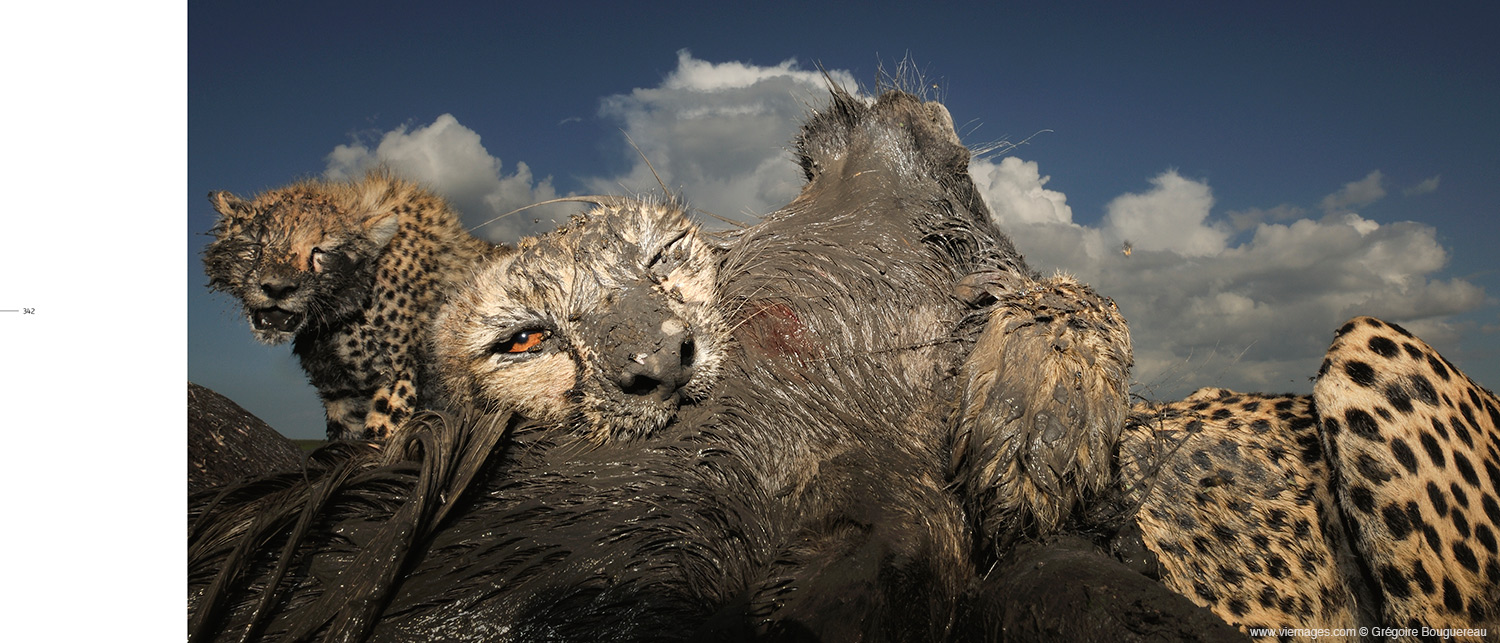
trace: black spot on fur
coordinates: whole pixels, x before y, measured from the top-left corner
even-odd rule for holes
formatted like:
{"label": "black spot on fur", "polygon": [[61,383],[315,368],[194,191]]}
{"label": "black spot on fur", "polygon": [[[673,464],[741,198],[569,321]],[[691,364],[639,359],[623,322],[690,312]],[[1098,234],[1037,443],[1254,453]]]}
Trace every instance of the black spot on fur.
{"label": "black spot on fur", "polygon": [[1279,509],[1273,509],[1267,513],[1267,525],[1273,529],[1279,530],[1284,526],[1286,517],[1286,511]]}
{"label": "black spot on fur", "polygon": [[1426,570],[1421,560],[1417,560],[1413,566],[1412,577],[1424,594],[1431,595],[1435,592],[1436,588],[1432,578]]}
{"label": "black spot on fur", "polygon": [[1354,382],[1362,386],[1369,387],[1373,386],[1375,382],[1375,372],[1370,366],[1362,362],[1356,361],[1349,361],[1344,366],[1344,370],[1347,376]]}
{"label": "black spot on fur", "polygon": [[1230,612],[1237,616],[1244,616],[1249,610],[1248,606],[1241,598],[1235,598],[1229,601],[1228,606]]}
{"label": "black spot on fur", "polygon": [[1469,524],[1463,512],[1455,508],[1451,514],[1451,522],[1461,538],[1468,538],[1470,534]]}
{"label": "black spot on fur", "polygon": [[1375,419],[1366,412],[1360,409],[1348,409],[1345,413],[1345,420],[1351,431],[1363,438],[1375,441],[1381,441],[1379,433],[1379,427]]}
{"label": "black spot on fur", "polygon": [[1467,496],[1463,489],[1459,487],[1457,483],[1450,483],[1449,490],[1455,501],[1455,506],[1464,507],[1468,506]]}
{"label": "black spot on fur", "polygon": [[1452,456],[1455,467],[1466,482],[1473,486],[1479,486],[1479,479],[1477,473],[1463,453],[1454,450]]}
{"label": "black spot on fur", "polygon": [[1356,508],[1365,513],[1373,515],[1374,503],[1373,495],[1369,488],[1357,484],[1352,486],[1350,493],[1351,499]]}
{"label": "black spot on fur", "polygon": [[1500,507],[1492,496],[1487,493],[1482,494],[1481,503],[1482,508],[1492,525],[1500,525]]}
{"label": "black spot on fur", "polygon": [[1406,511],[1392,503],[1381,509],[1382,520],[1394,539],[1403,540],[1410,535],[1411,527]]}
{"label": "black spot on fur", "polygon": [[1411,343],[1408,342],[1401,345],[1409,357],[1413,359],[1422,359],[1425,355],[1418,347]]}
{"label": "black spot on fur", "polygon": [[1368,341],[1368,345],[1371,350],[1385,358],[1393,358],[1399,353],[1399,346],[1389,339],[1384,337],[1377,336],[1372,338]]}
{"label": "black spot on fur", "polygon": [[1220,421],[1230,418],[1231,412],[1228,408],[1219,408],[1210,415],[1213,420]]}
{"label": "black spot on fur", "polygon": [[1413,452],[1405,442],[1399,438],[1394,438],[1391,442],[1390,447],[1393,455],[1398,462],[1411,473],[1415,474],[1417,470],[1417,465],[1415,456]]}
{"label": "black spot on fur", "polygon": [[1265,434],[1271,429],[1271,425],[1269,421],[1263,418],[1261,418],[1251,422],[1250,429],[1257,434]]}
{"label": "black spot on fur", "polygon": [[1404,414],[1409,414],[1413,411],[1413,407],[1410,396],[1402,387],[1395,385],[1390,385],[1385,388],[1384,394],[1388,402],[1398,411]]}
{"label": "black spot on fur", "polygon": [[1381,585],[1388,594],[1400,598],[1410,598],[1409,580],[1397,569],[1389,565],[1385,565],[1380,568],[1379,575]]}
{"label": "black spot on fur", "polygon": [[1392,478],[1392,473],[1367,453],[1360,453],[1356,460],[1356,468],[1361,476],[1378,486],[1387,482]]}
{"label": "black spot on fur", "polygon": [[1262,589],[1258,597],[1259,604],[1264,608],[1268,609],[1273,608],[1277,604],[1279,597],[1275,589],[1266,584]]}
{"label": "black spot on fur", "polygon": [[1212,541],[1203,536],[1197,536],[1193,538],[1193,546],[1195,551],[1200,554],[1206,554],[1212,549]]}
{"label": "black spot on fur", "polygon": [[1436,529],[1429,525],[1424,525],[1422,530],[1428,545],[1433,552],[1441,555],[1443,550],[1441,538]]}
{"label": "black spot on fur", "polygon": [[1322,420],[1324,431],[1330,440],[1339,434],[1341,427],[1339,422],[1335,418],[1327,417]]}
{"label": "black spot on fur", "polygon": [[1441,419],[1434,417],[1431,421],[1434,429],[1443,440],[1448,440],[1448,432],[1445,424]]}
{"label": "black spot on fur", "polygon": [[1493,554],[1497,554],[1497,542],[1494,532],[1489,525],[1482,523],[1475,524],[1475,537],[1487,551]]}
{"label": "black spot on fur", "polygon": [[1219,579],[1227,585],[1232,586],[1239,585],[1243,579],[1243,574],[1238,571],[1222,565],[1219,565],[1217,569]]}
{"label": "black spot on fur", "polygon": [[1321,442],[1318,436],[1314,433],[1309,433],[1298,437],[1297,441],[1302,449],[1302,459],[1304,463],[1311,464],[1316,463],[1322,460],[1322,453]]}
{"label": "black spot on fur", "polygon": [[[1446,460],[1441,447],[1431,433],[1423,432],[1419,439],[1431,462],[1437,469],[1441,470],[1446,467]],[[1411,468],[1412,473],[1415,473],[1415,469]]]}
{"label": "black spot on fur", "polygon": [[1267,571],[1274,579],[1284,579],[1290,572],[1290,568],[1284,559],[1280,556],[1276,554],[1270,554],[1267,558]]}
{"label": "black spot on fur", "polygon": [[1401,334],[1403,336],[1409,338],[1415,337],[1408,331],[1401,326],[1397,324],[1393,323],[1386,323],[1389,327]]}
{"label": "black spot on fur", "polygon": [[1289,425],[1289,429],[1294,432],[1302,432],[1312,428],[1316,425],[1317,421],[1314,416],[1299,416],[1290,421]]}
{"label": "black spot on fur", "polygon": [[1426,487],[1429,499],[1438,516],[1445,517],[1448,510],[1448,505],[1447,500],[1441,489],[1433,482],[1428,481]]}
{"label": "black spot on fur", "polygon": [[1451,579],[1445,578],[1443,582],[1443,603],[1445,608],[1450,612],[1456,614],[1462,614],[1464,601],[1456,586]]}
{"label": "black spot on fur", "polygon": [[1479,571],[1479,565],[1474,553],[1465,543],[1455,541],[1452,546],[1452,551],[1454,559],[1462,566],[1469,571],[1477,574]]}
{"label": "black spot on fur", "polygon": [[1428,355],[1427,359],[1429,366],[1434,373],[1444,381],[1450,381],[1451,377],[1447,369],[1442,362],[1432,355]]}
{"label": "black spot on fur", "polygon": [[1311,525],[1309,521],[1305,519],[1298,519],[1294,524],[1294,530],[1293,534],[1295,538],[1302,539],[1308,538],[1311,534]]}
{"label": "black spot on fur", "polygon": [[1438,403],[1438,397],[1435,389],[1428,378],[1419,374],[1408,377],[1409,386],[1414,393],[1414,397],[1424,403],[1430,406],[1436,406]]}
{"label": "black spot on fur", "polygon": [[1217,594],[1209,587],[1200,581],[1194,583],[1194,592],[1201,598],[1211,604],[1217,603]]}

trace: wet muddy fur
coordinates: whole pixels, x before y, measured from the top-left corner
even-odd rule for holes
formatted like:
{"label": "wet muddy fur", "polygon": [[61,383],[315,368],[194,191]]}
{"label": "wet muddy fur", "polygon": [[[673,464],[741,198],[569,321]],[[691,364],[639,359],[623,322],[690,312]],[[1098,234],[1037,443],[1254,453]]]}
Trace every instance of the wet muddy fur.
{"label": "wet muddy fur", "polygon": [[[958,141],[944,107],[891,91],[871,104],[836,90],[832,104],[811,118],[798,139],[799,161],[809,180],[797,200],[735,239],[718,277],[737,341],[716,391],[647,440],[585,445],[511,417],[457,418],[429,415],[381,452],[340,444],[308,473],[275,476],[193,499],[189,507],[189,617],[194,640],[646,641],[667,640],[910,641],[1043,639],[1022,627],[1009,637],[992,623],[1010,597],[977,544],[968,517],[948,481],[948,422],[960,397],[958,372],[986,317],[952,292],[964,275],[993,270],[1036,277],[990,219],[967,174],[968,152]],[[1159,585],[1130,591],[1167,595]]]}

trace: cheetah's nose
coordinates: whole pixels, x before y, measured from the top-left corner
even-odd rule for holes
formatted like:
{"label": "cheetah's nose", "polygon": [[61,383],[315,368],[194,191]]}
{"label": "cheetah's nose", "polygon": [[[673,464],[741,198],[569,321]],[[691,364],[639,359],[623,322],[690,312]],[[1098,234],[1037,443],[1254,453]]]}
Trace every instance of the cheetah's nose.
{"label": "cheetah's nose", "polygon": [[678,390],[690,381],[694,373],[695,353],[695,343],[691,332],[678,320],[670,320],[662,324],[662,335],[653,344],[631,354],[616,381],[623,393],[634,396],[653,397],[665,401],[676,395]]}
{"label": "cheetah's nose", "polygon": [[279,281],[266,280],[261,283],[260,287],[263,293],[268,297],[274,300],[279,300],[283,299],[297,289],[297,284],[277,280]]}

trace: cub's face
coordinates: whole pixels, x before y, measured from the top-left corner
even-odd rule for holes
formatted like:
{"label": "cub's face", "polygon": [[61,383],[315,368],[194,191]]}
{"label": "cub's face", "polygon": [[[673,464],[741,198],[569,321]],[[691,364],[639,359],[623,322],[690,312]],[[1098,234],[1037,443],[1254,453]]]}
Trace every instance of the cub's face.
{"label": "cub's face", "polygon": [[397,231],[398,219],[392,212],[362,217],[347,212],[339,203],[313,190],[296,186],[263,194],[249,202],[226,192],[211,192],[210,199],[221,216],[213,231],[217,238],[206,247],[204,261],[210,288],[231,294],[241,302],[256,338],[267,344],[283,344],[304,329],[332,322],[361,310],[372,289],[375,261]]}
{"label": "cub's face", "polygon": [[680,405],[703,399],[717,380],[729,336],[715,297],[718,250],[703,240],[677,204],[622,199],[574,218],[570,224],[548,235],[522,242],[517,252],[484,264],[439,315],[433,338],[438,370],[451,400],[457,404],[511,410],[533,419],[563,423],[599,442],[647,435],[669,422]]}

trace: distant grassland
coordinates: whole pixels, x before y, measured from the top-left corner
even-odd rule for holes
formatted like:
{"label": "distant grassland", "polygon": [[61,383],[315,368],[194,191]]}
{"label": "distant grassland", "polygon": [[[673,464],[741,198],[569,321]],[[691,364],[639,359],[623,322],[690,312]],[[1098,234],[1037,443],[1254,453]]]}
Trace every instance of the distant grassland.
{"label": "distant grassland", "polygon": [[307,453],[313,451],[327,444],[327,440],[307,439],[291,439],[304,453]]}

